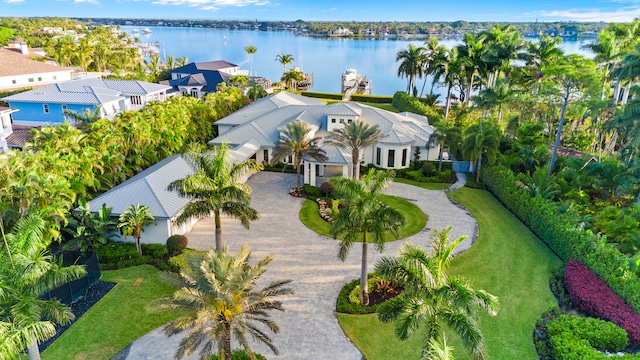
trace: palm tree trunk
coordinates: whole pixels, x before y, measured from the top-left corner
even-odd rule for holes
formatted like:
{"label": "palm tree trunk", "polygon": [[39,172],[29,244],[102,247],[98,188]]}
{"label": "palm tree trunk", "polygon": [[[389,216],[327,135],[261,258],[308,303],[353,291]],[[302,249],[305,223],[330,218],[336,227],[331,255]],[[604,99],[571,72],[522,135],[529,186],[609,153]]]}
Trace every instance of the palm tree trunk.
{"label": "palm tree trunk", "polygon": [[298,195],[299,194],[301,193],[301,183],[300,179],[301,173],[301,163],[299,162],[298,161],[296,165],[297,181],[297,185],[296,189]]}
{"label": "palm tree trunk", "polygon": [[570,87],[566,85],[566,92],[560,116],[558,127],[558,131],[555,140],[551,158],[549,170],[547,178],[550,178],[553,172],[553,170],[561,137],[563,124],[565,116],[566,109],[569,99],[570,91]]}
{"label": "palm tree trunk", "polygon": [[367,264],[368,250],[367,235],[365,231],[364,236],[364,240],[362,246],[362,258],[361,277],[360,281],[361,293],[361,305],[366,306],[369,304],[368,282],[367,275]]}
{"label": "palm tree trunk", "polygon": [[359,151],[355,148],[352,152],[352,164],[353,168],[352,169],[352,173],[353,179],[357,181],[359,178]]}
{"label": "palm tree trunk", "polygon": [[221,252],[223,247],[222,231],[221,226],[221,220],[220,211],[216,210],[214,214],[215,224],[215,236],[216,252]]}
{"label": "palm tree trunk", "polygon": [[32,339],[30,344],[29,344],[27,348],[30,360],[39,360],[41,359],[37,341],[35,335],[32,335]]}
{"label": "palm tree trunk", "polygon": [[143,256],[142,251],[140,240],[140,235],[139,235],[135,237],[135,240],[136,248],[140,257],[142,257]]}
{"label": "palm tree trunk", "polygon": [[476,182],[480,182],[480,176],[482,161],[482,156],[481,154],[478,158],[477,162],[476,177]]}
{"label": "palm tree trunk", "polygon": [[231,339],[231,326],[230,322],[226,321],[224,326],[225,328],[224,352],[224,354],[225,360],[232,360]]}
{"label": "palm tree trunk", "polygon": [[440,143],[439,146],[439,161],[438,170],[440,173],[442,165],[443,148],[444,144],[442,143]]}
{"label": "palm tree trunk", "polygon": [[451,105],[451,100],[452,84],[450,83],[448,87],[446,104],[445,111],[445,120],[447,120]]}

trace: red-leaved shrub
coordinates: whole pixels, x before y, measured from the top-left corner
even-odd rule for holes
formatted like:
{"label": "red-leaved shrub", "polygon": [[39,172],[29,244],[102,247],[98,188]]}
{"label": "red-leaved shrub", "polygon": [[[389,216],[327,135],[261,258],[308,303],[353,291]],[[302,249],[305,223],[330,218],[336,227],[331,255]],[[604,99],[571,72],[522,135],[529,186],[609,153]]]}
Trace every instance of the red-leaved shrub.
{"label": "red-leaved shrub", "polygon": [[612,291],[606,283],[584,265],[571,258],[567,264],[564,280],[564,283],[571,299],[579,310],[591,316],[599,318],[613,322],[627,331],[631,348],[640,348],[640,316],[619,296]]}

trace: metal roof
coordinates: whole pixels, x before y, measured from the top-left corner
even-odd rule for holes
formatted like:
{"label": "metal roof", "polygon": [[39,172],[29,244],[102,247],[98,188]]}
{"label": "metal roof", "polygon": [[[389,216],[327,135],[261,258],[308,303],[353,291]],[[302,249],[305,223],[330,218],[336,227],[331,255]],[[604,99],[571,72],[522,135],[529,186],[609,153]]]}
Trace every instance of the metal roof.
{"label": "metal roof", "polygon": [[123,213],[130,204],[139,204],[148,206],[154,217],[159,218],[171,219],[179,215],[184,207],[190,202],[190,198],[182,198],[177,193],[168,191],[167,186],[173,181],[185,178],[195,172],[191,164],[180,155],[173,155],[159,162],[124,182],[92,200],[88,203],[92,212],[98,212],[103,203],[113,208],[111,214],[116,215]]}
{"label": "metal roof", "polygon": [[[424,116],[408,113],[399,114],[357,103],[336,103],[329,105],[312,101],[311,104],[298,104],[305,102],[304,97],[297,95],[290,97],[284,94],[279,97],[273,96],[270,100],[262,99],[217,122],[217,124],[236,125],[221,135],[208,142],[215,146],[227,141],[231,146],[238,146],[248,142],[266,148],[271,148],[278,142],[280,134],[279,130],[292,121],[299,120],[306,122],[313,128],[317,129],[316,136],[326,137],[327,114],[360,114],[356,117],[368,125],[379,125],[380,131],[386,136],[380,143],[391,144],[407,144],[411,143],[416,146],[425,146],[431,135],[435,130]],[[345,155],[350,158],[350,154],[339,153],[332,150],[332,146],[326,146],[324,150],[331,154],[329,163],[344,163]],[[294,104],[279,106],[273,102],[274,98],[282,102],[292,98]]]}
{"label": "metal roof", "polygon": [[145,95],[170,89],[169,86],[133,80],[113,80],[91,79],[83,79],[66,82],[63,82],[24,92],[5,97],[0,100],[11,102],[61,103],[64,104],[80,104],[99,105],[109,102],[122,100],[124,95]]}
{"label": "metal roof", "polygon": [[[42,62],[29,59],[28,57],[11,49],[0,48],[0,77],[22,75],[59,72],[66,72],[71,73],[74,69],[49,64]],[[31,54],[32,57],[35,54]]]}

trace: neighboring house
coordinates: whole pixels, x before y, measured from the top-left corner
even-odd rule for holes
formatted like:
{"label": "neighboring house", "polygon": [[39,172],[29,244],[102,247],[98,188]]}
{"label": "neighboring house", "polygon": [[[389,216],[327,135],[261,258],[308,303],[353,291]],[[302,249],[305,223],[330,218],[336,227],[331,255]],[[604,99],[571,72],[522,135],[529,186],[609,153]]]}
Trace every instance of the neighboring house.
{"label": "neighboring house", "polygon": [[[182,198],[176,193],[167,190],[168,185],[172,182],[186,177],[194,173],[193,167],[183,158],[179,155],[173,155],[159,162],[90,201],[89,205],[92,212],[97,213],[103,203],[112,208],[112,216],[117,217],[126,210],[127,206],[138,204],[148,206],[156,221],[156,225],[145,226],[141,239],[141,243],[165,243],[168,237],[174,235],[181,235],[191,230],[198,219],[194,219],[178,226],[175,219],[183,212],[185,206],[190,202],[190,198]],[[133,237],[127,237],[126,241],[133,241]]]}
{"label": "neighboring house", "polygon": [[158,101],[165,101],[167,97],[168,86],[134,80],[118,80],[85,79],[59,83],[5,97],[0,100],[8,102],[10,107],[21,110],[13,116],[14,124],[30,126],[55,125],[62,124],[65,120],[65,111],[74,111],[81,114],[88,108],[91,112],[96,108],[101,108],[101,117],[111,118],[119,112],[127,110],[137,110],[151,102]]}
{"label": "neighboring house", "polygon": [[[235,76],[240,75],[248,76],[248,70],[240,70],[238,65],[233,64],[223,60],[196,63],[190,63],[186,65],[172,70],[170,80],[161,81],[161,84],[172,86],[172,91],[181,95],[188,95],[197,98],[203,97],[207,93],[215,92],[219,84],[223,83],[227,83],[229,79]],[[250,77],[250,82],[263,86],[268,92],[271,87],[269,80],[261,77]]]}
{"label": "neighboring house", "polygon": [[9,149],[9,145],[7,139],[13,132],[12,125],[11,114],[19,110],[0,106],[0,153],[5,151]]}
{"label": "neighboring house", "polygon": [[160,82],[169,85],[177,92],[182,95],[188,95],[199,98],[210,92],[215,92],[218,85],[237,75],[244,75],[248,76],[248,71],[239,69],[239,66],[222,60],[197,63],[193,62],[181,67],[171,70],[171,80]]}
{"label": "neighboring house", "polygon": [[28,54],[28,49],[25,44],[21,49],[0,48],[0,90],[15,89],[29,87],[37,87],[54,83],[71,80],[71,75],[73,69],[62,67],[29,59]]}
{"label": "neighboring house", "polygon": [[[268,162],[279,139],[281,130],[290,122],[298,120],[308,123],[313,130],[314,134],[324,138],[328,131],[338,129],[353,121],[359,120],[370,125],[378,125],[385,138],[375,146],[364,149],[361,153],[360,163],[364,165],[373,164],[381,168],[390,169],[408,168],[416,147],[421,149],[423,158],[428,158],[434,128],[430,126],[426,117],[406,112],[398,114],[361,104],[349,102],[340,102],[329,105],[319,101],[287,92],[281,92],[262,99],[216,122],[219,135],[208,143],[214,145],[219,145],[226,142],[233,151],[234,160],[239,161],[253,159],[259,162]],[[351,154],[336,147],[323,144],[322,147],[326,152],[328,159],[324,164],[311,159],[304,159],[304,182],[316,186],[317,176],[325,177],[338,175],[352,176]]]}
{"label": "neighboring house", "polygon": [[6,138],[7,144],[9,149],[23,150],[26,143],[30,141],[33,137],[32,130],[37,127],[18,125],[12,125],[12,133]]}

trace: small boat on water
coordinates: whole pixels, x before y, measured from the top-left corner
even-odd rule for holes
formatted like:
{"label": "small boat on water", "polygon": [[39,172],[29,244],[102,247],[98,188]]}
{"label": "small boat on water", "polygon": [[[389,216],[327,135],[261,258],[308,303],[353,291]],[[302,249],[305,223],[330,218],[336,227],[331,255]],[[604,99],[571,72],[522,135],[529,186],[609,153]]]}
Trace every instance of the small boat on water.
{"label": "small boat on water", "polygon": [[146,28],[140,31],[144,34],[150,34],[152,31],[148,28]]}

